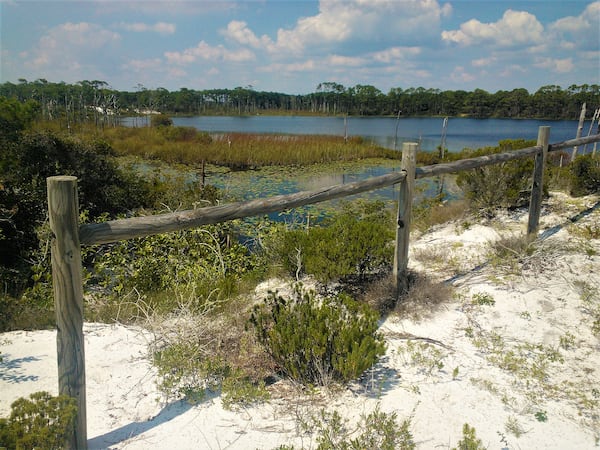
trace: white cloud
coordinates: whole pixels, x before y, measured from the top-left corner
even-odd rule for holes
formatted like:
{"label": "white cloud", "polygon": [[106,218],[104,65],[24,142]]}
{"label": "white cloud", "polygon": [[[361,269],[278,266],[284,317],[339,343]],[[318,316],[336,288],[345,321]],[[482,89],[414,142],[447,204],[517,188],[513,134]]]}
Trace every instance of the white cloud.
{"label": "white cloud", "polygon": [[[448,3],[441,7],[437,0],[406,0],[400,1],[378,0],[320,0],[319,13],[313,16],[300,18],[292,28],[279,28],[275,41],[264,36],[260,38],[260,44],[271,51],[277,51],[285,54],[291,52],[297,54],[308,48],[314,51],[330,52],[335,46],[357,44],[371,46],[386,46],[397,42],[409,43],[418,42],[437,36],[442,16],[450,14],[451,8]],[[251,39],[257,46],[259,39],[251,31],[252,35],[244,34],[246,40]],[[248,28],[244,27],[244,33]]]}
{"label": "white cloud", "polygon": [[404,59],[410,57],[415,56],[421,53],[421,48],[417,47],[393,47],[376,52],[370,54],[371,58],[376,62],[387,63]]}
{"label": "white cloud", "polygon": [[230,40],[242,45],[247,45],[257,49],[262,47],[266,48],[270,48],[273,46],[273,42],[268,36],[264,35],[260,38],[257,37],[253,31],[249,29],[246,22],[234,20],[230,22],[225,30],[221,30],[220,33],[221,34]]}
{"label": "white cloud", "polygon": [[524,45],[531,45],[543,42],[544,34],[544,28],[534,15],[524,11],[515,11],[508,9],[504,14],[502,18],[496,22],[492,23],[483,23],[475,19],[472,19],[462,24],[459,30],[443,31],[441,35],[443,40],[466,46],[477,44],[488,43],[502,47],[508,47]]}
{"label": "white cloud", "polygon": [[85,61],[92,62],[96,56],[96,52],[119,42],[121,38],[118,33],[108,30],[98,25],[86,22],[75,23],[67,22],[49,30],[45,35],[41,37],[36,47],[31,51],[25,53],[26,57],[31,59],[25,62],[26,66],[37,69],[52,65],[52,69],[65,68],[72,70],[77,70],[85,65]]}
{"label": "white cloud", "polygon": [[553,35],[555,39],[560,41],[561,47],[568,49],[576,46],[588,49],[598,49],[600,46],[600,2],[598,1],[588,5],[582,13],[578,16],[570,16],[562,18],[550,24],[548,28]]}
{"label": "white cloud", "polygon": [[151,59],[142,59],[144,60],[137,59],[133,59],[122,65],[122,68],[126,70],[132,70],[137,72],[142,71],[154,70],[162,66],[162,60],[159,58],[153,58]]}
{"label": "white cloud", "polygon": [[567,73],[572,71],[575,66],[574,66],[572,58],[567,58],[561,59],[546,57],[540,57],[535,59],[534,66],[540,68],[544,69],[549,70],[555,73]]}
{"label": "white cloud", "polygon": [[184,65],[190,64],[199,59],[214,61],[241,62],[254,60],[255,56],[253,52],[245,48],[234,50],[227,49],[222,45],[212,46],[201,40],[196,47],[186,49],[181,52],[165,52],[164,56],[166,57],[169,63]]}
{"label": "white cloud", "polygon": [[491,65],[497,62],[497,57],[493,56],[489,57],[476,59],[471,62],[472,66],[477,67],[486,67]]}
{"label": "white cloud", "polygon": [[123,22],[118,24],[118,27],[125,30],[133,32],[153,32],[158,33],[162,35],[167,35],[175,33],[176,29],[175,25],[171,23],[162,22],[158,22],[152,25],[138,22],[134,23],[125,23]]}

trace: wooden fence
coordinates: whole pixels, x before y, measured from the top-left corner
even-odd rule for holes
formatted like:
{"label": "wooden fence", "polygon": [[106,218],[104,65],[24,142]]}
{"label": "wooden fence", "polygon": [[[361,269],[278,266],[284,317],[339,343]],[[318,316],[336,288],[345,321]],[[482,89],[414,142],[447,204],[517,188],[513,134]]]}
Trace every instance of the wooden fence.
{"label": "wooden fence", "polygon": [[261,215],[348,196],[400,183],[394,264],[394,272],[397,289],[406,290],[410,223],[415,180],[471,169],[532,156],[535,160],[527,233],[532,239],[537,235],[543,188],[543,176],[547,153],[600,141],[600,134],[549,145],[550,127],[540,127],[536,146],[518,150],[441,164],[419,167],[415,165],[418,143],[403,143],[401,171],[358,182],[333,186],[317,190],[166,214],[109,221],[102,223],[78,225],[77,177],[58,176],[47,178],[49,218],[53,237],[51,246],[53,286],[57,319],[57,352],[59,393],[76,398],[78,409],[76,423],[68,444],[71,449],[87,449],[85,362],[83,327],[83,294],[81,245],[100,244],[229,221],[235,219]]}

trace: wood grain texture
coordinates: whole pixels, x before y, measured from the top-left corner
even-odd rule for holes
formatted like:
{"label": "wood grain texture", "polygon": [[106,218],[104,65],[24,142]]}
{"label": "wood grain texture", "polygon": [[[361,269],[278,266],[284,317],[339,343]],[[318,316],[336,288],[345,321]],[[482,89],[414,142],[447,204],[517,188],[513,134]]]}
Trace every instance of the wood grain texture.
{"label": "wood grain texture", "polygon": [[57,353],[59,393],[68,395],[76,399],[78,408],[74,432],[69,436],[68,445],[69,449],[87,449],[86,400],[85,361],[83,329],[83,291],[81,253],[78,232],[78,221],[77,178],[67,176],[59,176],[47,178],[48,202],[50,227],[53,235],[51,246],[53,289],[54,293],[57,325]]}
{"label": "wood grain texture", "polygon": [[416,155],[418,147],[418,143],[403,143],[401,169],[407,174],[406,178],[400,185],[397,220],[395,253],[393,271],[396,288],[398,294],[405,293],[408,289],[408,279],[407,274],[409,245],[411,221],[413,197],[414,195],[415,177]]}
{"label": "wood grain texture", "polygon": [[201,225],[221,223],[230,220],[282,211],[300,206],[317,203],[393,185],[403,180],[406,175],[402,172],[395,172],[363,181],[333,186],[318,190],[301,192],[245,202],[239,202],[218,206],[158,215],[110,221],[96,224],[88,224],[80,226],[80,238],[82,244],[94,244],[105,243],[196,227]]}
{"label": "wood grain texture", "polygon": [[539,221],[543,196],[543,179],[548,150],[550,131],[550,126],[539,127],[537,145],[542,149],[536,153],[535,160],[532,187],[530,201],[527,234],[528,238],[536,238],[539,227]]}

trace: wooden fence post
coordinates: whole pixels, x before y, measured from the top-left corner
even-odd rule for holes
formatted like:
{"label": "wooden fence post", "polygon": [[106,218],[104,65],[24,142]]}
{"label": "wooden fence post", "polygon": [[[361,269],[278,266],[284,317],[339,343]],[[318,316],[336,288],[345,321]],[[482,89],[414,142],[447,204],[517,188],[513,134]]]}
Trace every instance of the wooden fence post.
{"label": "wooden fence post", "polygon": [[408,290],[408,284],[407,273],[409,241],[412,207],[413,196],[415,181],[416,155],[418,143],[403,143],[401,168],[406,172],[406,178],[400,183],[396,236],[396,245],[393,272],[396,290],[398,295],[404,293]]}
{"label": "wooden fence post", "polygon": [[528,224],[527,229],[527,234],[528,238],[533,239],[537,237],[543,192],[543,179],[549,144],[550,126],[539,126],[537,145],[543,148],[535,155],[535,161],[533,177],[533,181],[530,200]]}
{"label": "wooden fence post", "polygon": [[57,352],[59,393],[76,398],[78,409],[73,432],[68,438],[67,446],[72,450],[87,449],[86,400],[84,340],[83,333],[83,297],[81,253],[78,226],[78,217],[79,213],[77,191],[77,178],[72,176],[57,176],[47,178],[49,218],[52,235],[51,253],[52,259],[52,273],[57,325]]}

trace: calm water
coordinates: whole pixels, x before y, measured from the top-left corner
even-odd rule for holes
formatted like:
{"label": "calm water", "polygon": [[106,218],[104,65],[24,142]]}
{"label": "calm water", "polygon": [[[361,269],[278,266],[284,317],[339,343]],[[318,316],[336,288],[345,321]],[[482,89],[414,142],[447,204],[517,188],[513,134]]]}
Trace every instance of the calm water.
{"label": "calm water", "polygon": [[[551,126],[550,142],[555,143],[574,138],[577,130],[577,120],[569,121],[490,119],[450,118],[448,122],[446,146],[450,151],[459,151],[466,147],[473,148],[497,145],[501,139],[537,139],[538,126]],[[190,126],[207,132],[241,132],[256,133],[345,135],[345,120],[340,117],[274,116],[197,116],[172,118],[176,126]],[[402,142],[416,142],[421,140],[421,150],[434,151],[441,142],[443,120],[439,118],[402,118],[398,120],[394,118],[367,118],[351,117],[347,119],[348,136],[360,136],[392,149],[396,139],[396,148],[401,148]]]}
{"label": "calm water", "polygon": [[[389,148],[401,148],[403,142],[421,141],[421,150],[434,151],[441,141],[443,119],[437,118],[367,118],[349,117],[345,125],[344,119],[336,117],[282,116],[197,116],[173,118],[174,125],[192,127],[212,133],[244,132],[253,133],[345,135],[345,126],[349,136],[361,136]],[[323,174],[305,173],[299,168],[282,175],[264,170],[218,174],[209,174],[207,181],[222,189],[230,199],[245,200],[295,192],[361,180],[399,170],[398,166],[374,166],[366,165],[335,169]],[[551,126],[550,142],[555,143],[574,138],[577,130],[578,121],[564,121],[450,118],[448,122],[446,147],[451,151],[497,145],[502,139],[537,139],[538,126]],[[397,200],[397,188],[390,187],[361,194],[359,198],[387,200]],[[419,180],[419,195],[427,196],[435,186],[433,180]],[[319,216],[331,201],[323,204],[306,207],[303,211]],[[145,118],[126,118],[123,123],[130,126],[144,126]],[[289,219],[289,215],[272,214],[271,218],[276,220]],[[451,197],[460,196],[460,192],[446,192]],[[583,130],[587,134],[588,125]]]}

